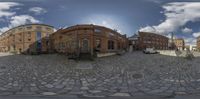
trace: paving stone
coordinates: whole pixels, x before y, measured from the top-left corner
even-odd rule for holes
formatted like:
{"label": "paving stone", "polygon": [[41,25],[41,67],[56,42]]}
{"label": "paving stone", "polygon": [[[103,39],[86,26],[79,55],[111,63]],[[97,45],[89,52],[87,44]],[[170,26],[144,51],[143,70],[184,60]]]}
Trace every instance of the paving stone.
{"label": "paving stone", "polygon": [[88,90],[90,88],[86,87],[82,87],[79,89],[84,90]]}
{"label": "paving stone", "polygon": [[176,95],[186,95],[188,93],[184,92],[175,92]]}
{"label": "paving stone", "polygon": [[[153,95],[177,92],[192,93],[200,93],[199,89],[200,83],[200,69],[199,65],[200,61],[198,58],[193,60],[192,62],[181,58],[165,56],[157,54],[153,55],[148,55],[138,52],[130,53],[120,56],[114,56],[110,57],[98,58],[94,61],[83,61],[77,62],[69,60],[69,62],[66,57],[58,55],[37,55],[39,56],[14,55],[7,57],[1,57],[0,64],[3,66],[7,66],[6,71],[2,71],[0,77],[0,78],[4,80],[0,80],[0,92],[8,91],[19,94],[22,88],[22,93],[29,92],[37,93],[41,93],[41,95],[44,90],[55,93],[54,92],[70,94],[82,95],[95,96],[106,96],[115,93],[115,95],[128,96],[127,94],[132,95],[148,94]],[[87,94],[88,91],[91,94]]]}
{"label": "paving stone", "polygon": [[56,93],[52,92],[43,92],[42,95],[49,96],[56,95]]}
{"label": "paving stone", "polygon": [[52,88],[55,87],[51,84],[48,84],[44,86],[48,88]]}
{"label": "paving stone", "polygon": [[70,92],[69,93],[69,94],[74,95],[83,95],[85,93],[81,91],[72,91]]}
{"label": "paving stone", "polygon": [[100,95],[83,95],[83,97],[90,98],[104,98],[106,96]]}
{"label": "paving stone", "polygon": [[32,95],[37,94],[33,92],[29,92],[27,91],[25,92],[17,92],[14,94],[19,95]]}
{"label": "paving stone", "polygon": [[43,82],[40,84],[44,85],[48,83],[47,82]]}
{"label": "paving stone", "polygon": [[13,84],[14,87],[19,86],[18,84]]}
{"label": "paving stone", "polygon": [[1,87],[0,86],[0,91],[6,91],[8,89]]}
{"label": "paving stone", "polygon": [[54,87],[58,89],[64,88],[64,85],[62,84],[58,85]]}
{"label": "paving stone", "polygon": [[0,96],[6,96],[13,95],[13,93],[11,92],[0,92]]}
{"label": "paving stone", "polygon": [[90,93],[94,93],[92,94],[103,92],[100,90],[89,90]]}
{"label": "paving stone", "polygon": [[125,96],[129,97],[131,95],[128,93],[116,93],[110,96],[112,96],[119,97],[117,96],[125,97]]}
{"label": "paving stone", "polygon": [[36,85],[37,84],[32,84],[34,83],[30,84],[30,86],[35,87]]}

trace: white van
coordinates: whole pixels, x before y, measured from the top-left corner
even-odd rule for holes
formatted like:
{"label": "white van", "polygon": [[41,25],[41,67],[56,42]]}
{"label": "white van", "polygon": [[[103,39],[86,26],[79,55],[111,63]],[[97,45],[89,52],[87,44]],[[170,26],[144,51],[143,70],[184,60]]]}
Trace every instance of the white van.
{"label": "white van", "polygon": [[153,48],[146,48],[146,49],[142,51],[146,54],[157,54],[158,52]]}

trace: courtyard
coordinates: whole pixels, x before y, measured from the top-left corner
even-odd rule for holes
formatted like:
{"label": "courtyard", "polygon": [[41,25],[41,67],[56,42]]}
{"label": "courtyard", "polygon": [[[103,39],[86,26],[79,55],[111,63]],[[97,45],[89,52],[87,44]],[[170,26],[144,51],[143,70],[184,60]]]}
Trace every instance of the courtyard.
{"label": "courtyard", "polygon": [[107,97],[124,96],[133,97],[146,95],[153,96],[173,97],[177,95],[200,95],[200,57],[195,57],[192,61],[182,57],[176,57],[157,54],[144,54],[141,52],[133,52],[131,53],[126,53],[123,55],[118,55],[100,58],[98,58],[93,61],[80,61],[68,60],[67,56],[63,55],[54,54],[38,55],[34,56],[28,55],[17,55],[5,54],[1,53],[0,62],[0,96],[29,95],[49,96],[60,95],[73,95],[79,97]]}

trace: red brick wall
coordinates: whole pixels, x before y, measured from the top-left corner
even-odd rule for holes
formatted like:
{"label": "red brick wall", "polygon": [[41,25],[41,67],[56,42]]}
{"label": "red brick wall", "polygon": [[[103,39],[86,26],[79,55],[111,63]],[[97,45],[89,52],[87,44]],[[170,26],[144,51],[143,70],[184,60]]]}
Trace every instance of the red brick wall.
{"label": "red brick wall", "polygon": [[[51,36],[52,40],[53,38],[52,43],[53,49],[54,49],[58,52],[65,52],[67,53],[80,51],[81,53],[83,46],[83,40],[86,39],[89,41],[89,52],[92,53],[96,46],[96,40],[100,40],[101,44],[100,52],[103,53],[114,51],[116,51],[127,48],[128,46],[128,41],[126,37],[110,29],[104,27],[92,25],[76,25],[78,26],[73,26],[66,29],[63,29],[58,31],[52,35]],[[65,43],[66,45],[66,41],[64,38],[72,38],[71,41],[75,40],[76,44],[76,49],[71,49],[67,48],[67,44],[66,46],[65,44],[63,49],[61,46],[55,46],[57,45],[61,45],[61,43]],[[108,47],[108,40],[111,40],[115,42],[114,45],[115,50],[109,50]],[[121,49],[118,49],[117,44],[120,44]],[[59,39],[60,36],[64,36],[63,37],[63,39]],[[113,33],[110,37],[109,33]]]}
{"label": "red brick wall", "polygon": [[139,38],[140,36],[139,41],[139,45],[140,49],[151,48],[155,47],[153,48],[160,50],[164,50],[168,49],[168,41],[169,39],[167,37],[160,35],[152,33],[143,32],[139,32]]}

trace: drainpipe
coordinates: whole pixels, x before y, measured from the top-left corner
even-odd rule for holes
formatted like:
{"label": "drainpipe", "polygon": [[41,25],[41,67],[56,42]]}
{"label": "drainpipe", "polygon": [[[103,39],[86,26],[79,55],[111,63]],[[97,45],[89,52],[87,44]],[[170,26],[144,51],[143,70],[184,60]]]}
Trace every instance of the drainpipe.
{"label": "drainpipe", "polygon": [[80,51],[79,44],[78,35],[78,31],[76,29],[76,43],[77,41],[76,46],[77,50],[76,48],[77,52],[76,52],[79,58],[80,55]]}
{"label": "drainpipe", "polygon": [[91,43],[90,46],[91,52],[91,56],[93,56],[94,55],[93,50],[94,45],[93,47],[94,43],[93,45],[94,41],[94,30],[95,28],[93,24],[92,28],[93,26],[93,31],[91,37],[92,38],[90,42]]}
{"label": "drainpipe", "polygon": [[24,25],[22,36],[23,42],[22,40],[23,45],[22,43],[23,47],[22,45],[23,49],[22,47],[22,52],[26,51],[25,50],[25,35],[24,30],[25,32],[25,27]]}

